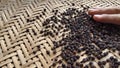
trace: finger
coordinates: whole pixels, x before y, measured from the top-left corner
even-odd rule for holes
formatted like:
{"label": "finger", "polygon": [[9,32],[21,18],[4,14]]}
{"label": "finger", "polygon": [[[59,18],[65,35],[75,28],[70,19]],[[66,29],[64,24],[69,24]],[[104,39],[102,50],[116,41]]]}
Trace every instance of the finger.
{"label": "finger", "polygon": [[97,14],[116,14],[120,13],[120,7],[109,7],[105,8],[96,8],[90,9],[88,10],[88,14],[92,15]]}
{"label": "finger", "polygon": [[99,22],[108,23],[119,24],[120,26],[120,14],[103,14],[101,15],[95,15],[94,14],[93,19]]}

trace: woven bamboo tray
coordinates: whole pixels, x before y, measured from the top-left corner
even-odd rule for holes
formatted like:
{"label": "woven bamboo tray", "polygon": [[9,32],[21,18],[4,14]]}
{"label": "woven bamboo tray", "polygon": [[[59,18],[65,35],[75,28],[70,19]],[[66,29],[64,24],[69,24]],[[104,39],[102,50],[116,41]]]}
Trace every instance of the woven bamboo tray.
{"label": "woven bamboo tray", "polygon": [[[44,27],[43,24],[46,19],[53,15],[53,14],[52,10],[56,9],[60,11],[61,12],[66,11],[64,10],[70,7],[81,8],[81,5],[83,5],[91,7],[99,6],[99,7],[118,6],[120,6],[120,0],[1,0],[0,5],[0,68],[50,68],[48,67],[54,68],[58,68],[56,67],[62,64],[56,63],[56,66],[54,67],[50,66],[54,63],[55,58],[59,59],[57,60],[62,60],[62,57],[60,56],[61,52],[61,47],[58,48],[54,50],[56,50],[56,54],[52,54],[55,52],[51,49],[54,47],[53,41],[58,41],[62,39],[63,38],[62,34],[63,32],[61,31],[58,36],[53,37],[49,36],[43,36],[40,32],[43,28]],[[113,55],[117,53],[115,53],[110,53],[110,55]],[[72,3],[75,3],[75,6],[72,6]],[[41,13],[42,17],[38,17]],[[104,68],[109,68],[109,66],[108,66]],[[66,34],[65,36],[68,34],[66,33],[64,34]],[[119,58],[120,60],[120,56],[118,56]],[[49,53],[47,52],[48,50],[49,52]],[[43,14],[44,11],[44,16]],[[38,18],[40,19],[35,19]],[[60,25],[62,25],[61,23]],[[30,21],[31,20],[33,21]],[[64,25],[63,26],[64,28]]]}

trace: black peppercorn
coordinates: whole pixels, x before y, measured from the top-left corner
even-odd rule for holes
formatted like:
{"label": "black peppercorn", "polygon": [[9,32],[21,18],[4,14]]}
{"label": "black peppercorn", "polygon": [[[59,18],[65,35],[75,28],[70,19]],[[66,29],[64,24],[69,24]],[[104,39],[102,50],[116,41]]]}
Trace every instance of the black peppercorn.
{"label": "black peppercorn", "polygon": [[75,6],[74,2],[73,4],[72,2],[72,6]]}
{"label": "black peppercorn", "polygon": [[55,10],[52,10],[52,12],[55,12]]}
{"label": "black peppercorn", "polygon": [[37,19],[32,19],[31,22],[36,20]]}
{"label": "black peppercorn", "polygon": [[83,5],[80,6],[83,7]]}
{"label": "black peppercorn", "polygon": [[36,19],[39,19],[39,16],[36,16]]}
{"label": "black peppercorn", "polygon": [[89,66],[87,65],[85,65],[84,68],[89,68]]}
{"label": "black peppercorn", "polygon": [[41,13],[39,16],[42,17]]}
{"label": "black peppercorn", "polygon": [[46,12],[46,9],[43,9],[44,12]]}
{"label": "black peppercorn", "polygon": [[50,52],[48,51],[45,52],[49,55],[50,55]]}
{"label": "black peppercorn", "polygon": [[53,63],[52,66],[55,67],[56,65],[56,63]]}
{"label": "black peppercorn", "polygon": [[28,19],[25,21],[30,22],[30,20]]}
{"label": "black peppercorn", "polygon": [[61,64],[62,62],[62,60],[59,60],[58,63]]}
{"label": "black peppercorn", "polygon": [[43,15],[45,15],[45,12],[42,12]]}
{"label": "black peppercorn", "polygon": [[56,54],[56,50],[55,51],[54,49],[53,54]]}
{"label": "black peppercorn", "polygon": [[36,54],[35,50],[34,52],[33,50],[33,54]]}
{"label": "black peppercorn", "polygon": [[58,59],[56,58],[54,59],[55,63]]}
{"label": "black peppercorn", "polygon": [[102,64],[105,65],[106,63],[106,61],[102,61]]}
{"label": "black peppercorn", "polygon": [[34,35],[37,35],[37,33],[32,29]]}
{"label": "black peppercorn", "polygon": [[101,61],[99,61],[98,64],[100,66],[102,66],[103,65]]}
{"label": "black peppercorn", "polygon": [[26,29],[26,32],[29,32],[29,29]]}
{"label": "black peppercorn", "polygon": [[66,68],[66,65],[64,64],[62,64],[62,68]]}

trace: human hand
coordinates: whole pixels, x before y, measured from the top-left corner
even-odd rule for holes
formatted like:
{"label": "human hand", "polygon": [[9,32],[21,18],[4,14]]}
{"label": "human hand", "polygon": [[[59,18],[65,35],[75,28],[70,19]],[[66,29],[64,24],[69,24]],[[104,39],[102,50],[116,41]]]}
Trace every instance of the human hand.
{"label": "human hand", "polygon": [[120,7],[108,7],[106,8],[96,8],[90,9],[88,10],[88,14],[93,15],[93,19],[99,22],[103,22],[108,23],[116,24],[120,25]]}

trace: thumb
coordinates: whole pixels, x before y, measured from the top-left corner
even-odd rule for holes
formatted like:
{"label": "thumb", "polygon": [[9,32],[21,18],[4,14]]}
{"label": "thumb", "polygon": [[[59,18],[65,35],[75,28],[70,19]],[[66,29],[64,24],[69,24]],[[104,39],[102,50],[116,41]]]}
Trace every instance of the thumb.
{"label": "thumb", "polygon": [[93,16],[94,20],[99,21],[97,22],[109,23],[116,24],[120,25],[120,14],[103,14],[99,15],[95,15]]}

